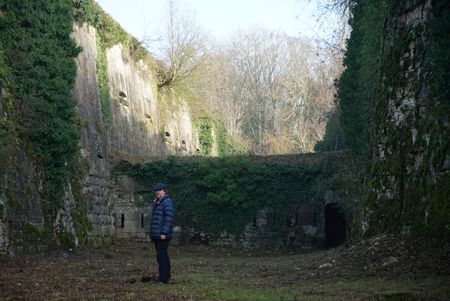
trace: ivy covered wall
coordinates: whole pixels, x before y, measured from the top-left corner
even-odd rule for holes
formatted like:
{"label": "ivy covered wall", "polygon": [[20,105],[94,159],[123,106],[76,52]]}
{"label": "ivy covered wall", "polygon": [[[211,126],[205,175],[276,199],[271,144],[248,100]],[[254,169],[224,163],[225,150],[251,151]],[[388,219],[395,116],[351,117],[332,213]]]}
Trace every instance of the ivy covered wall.
{"label": "ivy covered wall", "polygon": [[429,238],[437,243],[447,240],[450,236],[450,204],[448,197],[450,190],[450,137],[449,114],[450,110],[449,75],[450,60],[447,49],[450,45],[450,4],[443,1],[417,1],[413,4],[407,1],[392,3],[386,15],[386,28],[384,32],[381,57],[381,73],[373,117],[373,129],[371,137],[371,144],[373,151],[372,178],[371,185],[373,189],[369,197],[369,221],[374,230],[383,231],[400,231]]}
{"label": "ivy covered wall", "polygon": [[[136,162],[152,157],[193,154],[226,156],[245,153],[245,146],[238,146],[227,134],[221,122],[206,115],[192,116],[187,103],[157,93],[155,78],[161,65],[149,56],[140,44],[128,34],[92,0],[56,1],[5,1],[0,3],[0,156],[5,159],[0,161],[0,239],[5,232],[14,233],[13,245],[60,243],[69,246],[87,241],[88,233],[112,237],[114,220],[109,210],[113,184],[110,174],[111,166],[123,158]],[[218,235],[218,228],[237,233],[249,218],[278,196],[261,188],[279,186],[288,191],[281,201],[280,218],[273,217],[274,230],[283,228],[285,208],[293,208],[295,202],[319,201],[318,186],[325,185],[327,175],[338,182],[342,189],[360,193],[352,204],[356,232],[373,234],[385,231],[402,232],[433,238],[436,243],[449,237],[449,140],[449,39],[449,4],[442,1],[421,0],[409,1],[378,1],[354,0],[352,6],[352,31],[345,60],[346,69],[338,84],[339,118],[343,133],[343,143],[358,160],[354,174],[330,173],[326,165],[316,164],[297,166],[258,165],[250,161],[230,158],[200,162],[171,161],[131,167],[130,171],[137,181],[150,181],[161,168],[171,171],[162,178],[173,186],[179,200],[197,195],[218,223],[216,228],[209,218],[185,204],[180,219],[186,225],[191,222],[212,235]],[[227,223],[218,212],[231,216],[231,208],[240,214],[233,223]],[[82,52],[71,36],[77,37],[91,52]],[[247,188],[244,196],[236,191],[243,185]],[[199,178],[188,177],[192,171]],[[0,251],[5,243],[1,239]]]}
{"label": "ivy covered wall", "polygon": [[449,152],[450,130],[448,115],[450,111],[449,77],[450,63],[448,52],[450,37],[449,15],[450,7],[449,2],[424,0],[408,1],[376,1],[356,0],[351,3],[352,16],[350,23],[352,30],[344,63],[346,68],[338,84],[338,98],[340,109],[340,121],[344,134],[344,144],[351,149],[353,154],[361,159],[361,169],[367,169],[365,185],[368,192],[361,203],[362,214],[358,221],[360,234],[374,234],[386,231],[420,236],[429,239],[438,244],[450,238],[450,202],[448,202],[450,174],[450,156]]}
{"label": "ivy covered wall", "polygon": [[[0,117],[0,212],[0,250],[5,251],[9,244],[12,248],[59,243],[70,247],[87,242],[101,243],[114,237],[114,220],[111,210],[114,179],[110,178],[110,167],[123,158],[136,162],[153,157],[163,157],[167,155],[211,155],[214,147],[216,155],[231,154],[230,141],[222,128],[217,129],[214,141],[212,137],[216,122],[206,116],[194,116],[200,121],[196,124],[188,101],[160,93],[157,89],[157,77],[163,66],[158,62],[93,0],[67,0],[52,4],[41,1],[1,1],[0,6],[0,86],[1,94]],[[16,237],[11,242],[7,237]]]}
{"label": "ivy covered wall", "polygon": [[71,94],[77,70],[74,59],[81,52],[71,37],[72,29],[72,3],[68,1],[49,2],[45,1],[3,1],[0,5],[0,42],[1,64],[0,80],[2,87],[1,103],[2,109],[1,131],[5,134],[1,136],[1,152],[5,152],[1,169],[6,178],[0,183],[7,208],[7,220],[11,231],[16,233],[13,243],[24,244],[32,227],[37,226],[32,232],[40,235],[39,242],[63,242],[76,239],[66,239],[68,233],[60,215],[64,207],[64,194],[76,171],[79,148],[79,139],[77,129],[78,120],[75,111],[75,101]]}
{"label": "ivy covered wall", "polygon": [[[225,233],[233,234],[235,238],[243,237],[249,224],[256,228],[258,223],[264,224],[265,232],[268,236],[267,246],[277,246],[294,244],[304,246],[315,239],[317,243],[324,240],[324,218],[325,194],[328,189],[338,194],[344,204],[351,193],[346,190],[348,179],[345,175],[348,158],[344,152],[324,155],[302,155],[261,158],[244,156],[217,158],[177,158],[133,165],[123,161],[115,170],[116,175],[130,175],[135,181],[135,201],[141,207],[149,208],[154,198],[152,185],[158,182],[166,182],[169,186],[169,193],[173,198],[177,212],[175,224],[186,230],[195,229],[196,233],[201,233],[206,240],[215,241]],[[309,219],[314,222],[305,223],[303,210],[308,207]],[[305,229],[312,229],[313,233],[305,234]]]}

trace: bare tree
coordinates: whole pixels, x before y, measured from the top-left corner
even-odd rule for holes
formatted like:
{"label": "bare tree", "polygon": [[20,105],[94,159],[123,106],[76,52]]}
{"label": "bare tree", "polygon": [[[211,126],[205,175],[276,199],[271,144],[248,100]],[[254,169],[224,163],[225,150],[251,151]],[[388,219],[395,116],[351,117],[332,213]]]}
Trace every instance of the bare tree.
{"label": "bare tree", "polygon": [[334,89],[333,80],[340,74],[342,54],[334,55],[334,48],[325,43],[315,43],[309,40],[298,38],[290,38],[285,35],[261,29],[254,29],[236,34],[229,43],[212,48],[207,45],[207,39],[200,29],[195,25],[193,17],[189,13],[182,14],[175,0],[168,0],[166,24],[166,29],[159,41],[161,48],[161,58],[167,66],[160,75],[158,85],[160,89],[174,91],[177,87],[188,88],[193,99],[201,99],[202,106],[194,106],[194,110],[200,107],[208,112],[214,111],[218,118],[222,120],[229,135],[238,139],[249,141],[254,153],[261,154],[304,152],[313,151],[315,143],[323,137],[328,116],[336,108],[333,99]]}
{"label": "bare tree", "polygon": [[[242,96],[238,94],[243,90],[238,90],[236,85],[232,84],[235,79],[232,64],[230,64],[230,58],[227,51],[221,51],[215,55],[213,59],[214,63],[210,78],[212,82],[209,99],[211,100],[212,106],[223,121],[228,134],[234,137],[241,138],[241,131],[243,119],[243,103],[241,102]],[[226,46],[221,45],[220,49],[224,49]]]}
{"label": "bare tree", "polygon": [[233,93],[232,96],[235,102],[240,102],[243,110],[244,118],[242,125],[243,132],[253,141],[255,153],[266,153],[266,135],[269,129],[273,128],[276,108],[280,86],[278,82],[281,74],[281,62],[280,52],[282,40],[279,34],[263,30],[254,30],[247,32],[241,32],[237,34],[230,48],[230,63],[233,69],[232,89]]}
{"label": "bare tree", "polygon": [[316,142],[321,139],[324,133],[327,114],[334,109],[333,94],[334,89],[333,84],[333,73],[329,70],[333,67],[325,61],[325,56],[316,45],[307,40],[299,38],[289,38],[286,51],[282,85],[284,98],[281,121],[286,129],[286,134],[291,144],[291,151],[298,152],[308,152],[312,151]]}
{"label": "bare tree", "polygon": [[316,45],[304,39],[292,38],[272,32],[261,30],[246,31],[236,35],[227,51],[228,68],[226,85],[228,90],[224,97],[219,100],[223,110],[230,107],[234,109],[223,113],[231,119],[238,116],[240,121],[233,124],[240,124],[241,131],[252,143],[254,152],[260,154],[300,152],[312,151],[316,142],[321,139],[324,133],[327,114],[334,108],[333,97],[333,65],[326,61],[325,56]]}
{"label": "bare tree", "polygon": [[324,37],[316,32],[317,37],[322,36],[321,38],[317,38],[319,44],[323,45],[323,48],[328,50],[330,54],[336,57],[341,61],[346,49],[346,41],[350,35],[351,29],[348,22],[351,17],[351,9],[355,4],[357,0],[314,0],[314,2],[317,7],[316,18],[322,29],[329,34]]}
{"label": "bare tree", "polygon": [[176,0],[167,0],[167,10],[166,17],[164,21],[164,29],[161,36],[156,39],[145,38],[145,43],[147,47],[151,49],[155,45],[155,41],[159,46],[161,55],[166,67],[158,75],[159,77],[158,88],[171,87],[179,85],[185,85],[188,81],[194,83],[204,70],[202,69],[206,64],[208,57],[208,52],[205,34],[202,31],[195,23],[195,19],[192,14],[187,12],[182,13]]}

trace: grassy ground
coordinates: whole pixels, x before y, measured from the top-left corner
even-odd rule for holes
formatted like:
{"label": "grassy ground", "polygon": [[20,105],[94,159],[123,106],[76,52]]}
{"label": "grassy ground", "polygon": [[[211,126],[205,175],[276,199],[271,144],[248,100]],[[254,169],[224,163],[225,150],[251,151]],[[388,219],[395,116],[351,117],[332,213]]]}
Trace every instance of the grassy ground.
{"label": "grassy ground", "polygon": [[[0,300],[272,300],[334,300],[450,300],[450,283],[444,260],[444,270],[412,269],[405,269],[394,260],[387,260],[378,266],[369,260],[357,259],[366,248],[360,247],[355,250],[349,248],[303,253],[296,251],[252,251],[228,248],[192,245],[188,246],[171,246],[169,250],[172,260],[172,284],[161,286],[141,282],[141,277],[149,273],[154,275],[156,271],[153,248],[149,243],[126,241],[116,241],[114,245],[101,248],[80,250],[75,253],[59,250],[47,254],[0,260]],[[437,262],[438,266],[442,267],[442,263]]]}

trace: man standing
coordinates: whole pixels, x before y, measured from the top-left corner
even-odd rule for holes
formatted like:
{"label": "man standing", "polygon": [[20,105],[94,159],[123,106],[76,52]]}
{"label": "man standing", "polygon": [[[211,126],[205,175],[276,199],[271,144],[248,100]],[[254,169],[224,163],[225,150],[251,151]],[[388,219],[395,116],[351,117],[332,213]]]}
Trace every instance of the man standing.
{"label": "man standing", "polygon": [[167,193],[167,185],[163,183],[159,183],[153,186],[156,194],[156,198],[153,203],[152,218],[151,217],[150,237],[155,245],[158,265],[159,267],[159,278],[157,282],[159,284],[167,284],[171,276],[170,271],[170,261],[168,251],[169,243],[172,237],[172,233],[173,221],[175,213],[175,209],[171,198]]}

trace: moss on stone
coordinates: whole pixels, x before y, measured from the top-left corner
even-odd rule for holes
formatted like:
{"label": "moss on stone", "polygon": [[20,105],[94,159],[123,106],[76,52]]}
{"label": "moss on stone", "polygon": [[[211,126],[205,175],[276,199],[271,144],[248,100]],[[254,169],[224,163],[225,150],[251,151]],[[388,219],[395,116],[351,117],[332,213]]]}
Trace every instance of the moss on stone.
{"label": "moss on stone", "polygon": [[103,40],[99,34],[97,34],[96,43],[97,41],[97,52],[96,65],[98,85],[99,89],[101,106],[102,112],[102,116],[103,120],[108,127],[111,121],[110,99],[110,95],[108,73],[107,60],[106,53],[106,49],[103,44]]}
{"label": "moss on stone", "polygon": [[22,208],[22,204],[18,201],[16,197],[9,187],[5,187],[4,189],[4,193],[6,200],[6,204],[7,208],[13,212],[17,212]]}
{"label": "moss on stone", "polygon": [[[401,1],[394,4],[387,1],[383,9],[384,23],[385,30],[381,33],[384,47],[379,49],[379,59],[375,68],[380,68],[380,76],[371,85],[375,86],[371,97],[375,100],[372,115],[371,147],[375,150],[371,170],[369,195],[365,203],[369,225],[369,235],[381,232],[402,232],[423,237],[438,244],[448,236],[450,210],[445,195],[448,195],[448,171],[443,170],[444,162],[448,158],[450,138],[445,116],[450,109],[448,100],[450,96],[447,81],[449,74],[448,68],[449,62],[448,51],[444,50],[450,47],[449,15],[450,7],[435,2],[430,10],[421,2],[411,9],[428,10],[427,19],[409,23],[397,17],[401,14],[409,14],[403,10],[407,1]],[[378,153],[378,147],[382,147],[384,154]],[[365,60],[364,54],[360,60]]]}
{"label": "moss on stone", "polygon": [[57,231],[57,239],[60,244],[67,249],[72,248],[72,249],[76,247],[75,242],[75,238],[73,234],[69,232],[63,231],[65,230],[59,230],[61,231]]}
{"label": "moss on stone", "polygon": [[[71,213],[72,219],[75,229],[79,245],[84,245],[88,243],[88,237],[89,233],[93,230],[93,226],[92,222],[88,219],[88,212],[86,195],[82,191],[82,186],[80,183],[81,180],[86,171],[83,168],[82,163],[73,175],[70,182],[71,186],[71,190],[75,201],[75,206]],[[80,156],[78,161],[84,162],[84,159]]]}
{"label": "moss on stone", "polygon": [[23,246],[30,246],[39,245],[45,243],[45,236],[44,232],[38,229],[34,224],[30,223],[23,223],[21,228],[22,238],[19,244]]}

